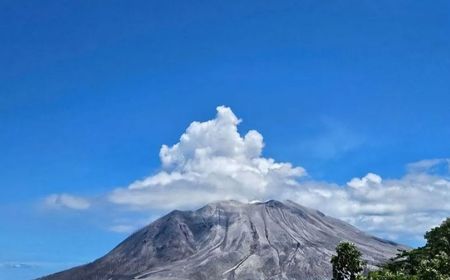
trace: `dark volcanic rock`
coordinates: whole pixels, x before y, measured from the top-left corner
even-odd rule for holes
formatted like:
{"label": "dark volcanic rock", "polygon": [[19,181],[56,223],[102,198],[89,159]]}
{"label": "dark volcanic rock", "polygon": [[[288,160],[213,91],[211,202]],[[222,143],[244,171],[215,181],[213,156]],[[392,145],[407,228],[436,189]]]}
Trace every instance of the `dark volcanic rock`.
{"label": "dark volcanic rock", "polygon": [[330,258],[339,242],[345,240],[355,243],[362,252],[364,258],[371,265],[376,265],[395,255],[398,249],[406,249],[403,246],[368,235],[348,224],[319,212],[288,201],[284,203],[276,201],[247,204],[234,201],[224,201],[210,204],[195,211],[174,211],[136,232],[103,257],[89,264],[74,268],[42,278],[46,280],[91,279],[119,280],[125,279],[168,280],[191,279],[195,280],[228,279],[330,279],[331,273]]}

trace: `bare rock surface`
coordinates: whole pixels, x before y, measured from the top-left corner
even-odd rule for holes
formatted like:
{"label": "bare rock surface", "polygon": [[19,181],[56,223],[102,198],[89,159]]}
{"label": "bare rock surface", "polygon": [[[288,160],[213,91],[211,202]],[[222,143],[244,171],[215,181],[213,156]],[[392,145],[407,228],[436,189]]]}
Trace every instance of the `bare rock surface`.
{"label": "bare rock surface", "polygon": [[91,263],[41,278],[47,280],[67,280],[71,279],[98,280],[123,280],[128,279],[155,280],[179,280],[190,279],[194,280],[229,279],[255,280],[260,279],[331,279],[331,271],[330,258],[339,242],[345,240],[355,243],[363,254],[363,258],[371,265],[375,266],[394,256],[398,250],[406,247],[367,234],[344,222],[325,215],[318,211],[304,207],[290,201],[282,202],[272,200],[264,203],[242,203],[235,201],[223,201],[209,204],[195,211],[173,211],[133,234],[106,255]]}

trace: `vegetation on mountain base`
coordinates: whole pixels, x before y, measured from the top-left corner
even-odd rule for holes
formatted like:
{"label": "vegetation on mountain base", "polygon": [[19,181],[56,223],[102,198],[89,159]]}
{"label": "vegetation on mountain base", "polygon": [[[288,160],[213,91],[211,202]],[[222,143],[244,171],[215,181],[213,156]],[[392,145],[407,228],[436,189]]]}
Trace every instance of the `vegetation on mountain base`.
{"label": "vegetation on mountain base", "polygon": [[448,218],[439,226],[432,229],[425,234],[426,245],[409,251],[403,251],[379,270],[371,272],[366,276],[361,275],[362,269],[358,264],[362,264],[361,254],[353,244],[347,242],[343,242],[338,245],[336,249],[337,255],[332,257],[331,262],[333,265],[333,280],[351,280],[355,279],[362,280],[450,280],[450,218]]}

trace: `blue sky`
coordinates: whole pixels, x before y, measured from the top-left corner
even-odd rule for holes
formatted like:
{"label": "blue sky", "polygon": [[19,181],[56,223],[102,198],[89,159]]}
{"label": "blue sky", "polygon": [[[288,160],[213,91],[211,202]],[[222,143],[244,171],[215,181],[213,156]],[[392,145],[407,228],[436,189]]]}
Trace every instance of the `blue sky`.
{"label": "blue sky", "polygon": [[[161,144],[174,145],[192,121],[215,120],[216,106],[229,106],[234,114],[243,120],[238,126],[242,136],[253,128],[264,137],[263,157],[305,168],[309,183],[325,182],[343,187],[353,178],[362,178],[370,172],[387,179],[405,181],[409,162],[449,158],[450,120],[450,3],[446,1],[287,1],[91,1],[1,1],[0,6],[0,154],[0,279],[26,279],[91,260],[105,253],[129,233],[108,230],[117,221],[135,221],[136,226],[152,220],[168,209],[124,210],[128,205],[109,206],[106,197],[117,188],[125,190],[134,181],[156,174],[162,169],[159,156]],[[84,211],[62,207],[50,210],[45,203],[50,195],[66,194],[88,200],[90,207]],[[391,235],[398,240],[412,245],[421,244],[411,234]],[[433,177],[448,179],[448,168],[433,168]],[[447,209],[427,209],[437,212],[436,219],[448,215]],[[384,230],[375,227],[366,229],[389,237]]]}

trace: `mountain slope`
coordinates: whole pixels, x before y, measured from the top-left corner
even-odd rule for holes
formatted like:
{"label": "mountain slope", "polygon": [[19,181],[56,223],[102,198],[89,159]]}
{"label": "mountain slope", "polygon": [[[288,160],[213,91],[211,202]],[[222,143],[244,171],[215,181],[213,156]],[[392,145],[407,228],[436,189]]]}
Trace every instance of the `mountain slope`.
{"label": "mountain slope", "polygon": [[89,264],[71,269],[42,278],[46,280],[87,279],[145,279],[149,280],[216,279],[330,279],[331,274],[330,258],[339,242],[343,240],[351,241],[357,245],[370,265],[376,265],[395,255],[398,249],[406,249],[400,245],[368,235],[348,224],[336,219],[329,217],[318,211],[307,208],[290,201],[283,203],[274,200],[263,203],[246,204],[234,201],[225,201],[209,204],[195,211],[174,211],[136,232],[103,257]]}

